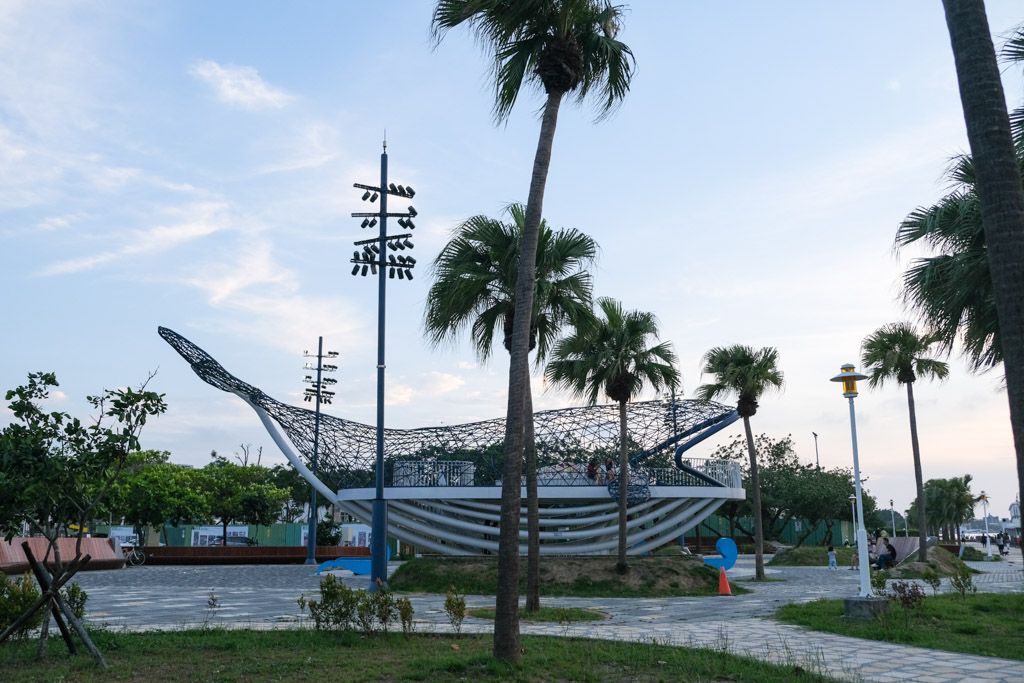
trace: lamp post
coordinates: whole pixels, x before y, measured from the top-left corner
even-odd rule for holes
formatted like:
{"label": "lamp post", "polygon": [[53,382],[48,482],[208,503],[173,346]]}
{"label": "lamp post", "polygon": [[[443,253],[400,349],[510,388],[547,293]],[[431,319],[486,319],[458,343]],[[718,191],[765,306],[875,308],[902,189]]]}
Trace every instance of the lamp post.
{"label": "lamp post", "polygon": [[909,537],[909,529],[908,525],[909,511],[908,509],[904,514],[905,536],[905,537]]}
{"label": "lamp post", "polygon": [[387,250],[400,251],[413,248],[410,233],[388,235],[386,229],[388,217],[397,218],[398,226],[411,231],[415,226],[412,220],[418,214],[411,205],[405,213],[387,213],[387,199],[389,195],[410,199],[416,194],[411,187],[388,183],[386,143],[385,139],[380,162],[380,187],[355,183],[353,187],[364,190],[362,200],[374,203],[380,197],[379,211],[372,213],[352,213],[352,218],[362,218],[361,228],[373,228],[379,224],[379,234],[375,238],[353,242],[364,250],[354,252],[352,274],[366,276],[368,271],[378,276],[378,332],[375,493],[372,505],[371,565],[369,591],[377,591],[379,581],[381,585],[387,585],[387,507],[383,492],[384,472],[384,412],[386,280],[395,278],[412,280],[416,258],[401,255],[387,254]]}
{"label": "lamp post", "polygon": [[[318,447],[321,404],[329,405],[334,397],[334,392],[323,388],[327,385],[333,385],[338,381],[331,378],[322,378],[322,372],[334,372],[338,366],[323,363],[324,358],[337,358],[338,352],[323,353],[323,339],[321,335],[318,339],[318,349],[316,355],[310,354],[307,350],[302,354],[307,358],[316,358],[316,365],[306,362],[303,367],[308,371],[316,370],[316,380],[310,375],[304,376],[304,382],[312,384],[304,390],[304,402],[315,401],[315,410],[314,433],[312,464],[312,473],[315,478],[318,472]],[[315,556],[317,517],[317,493],[316,488],[311,486],[312,490],[308,523],[307,554],[306,565],[316,564]]]}
{"label": "lamp post", "polygon": [[853,528],[853,533],[854,541],[855,545],[857,541],[857,536],[856,532],[857,528],[856,507],[856,497],[853,493],[848,498],[851,504],[851,524]]}
{"label": "lamp post", "polygon": [[988,498],[985,491],[981,491],[979,498],[983,504],[985,527],[985,537],[986,555],[985,559],[988,561],[992,561],[994,559],[991,553],[988,519],[988,510],[987,512]]}
{"label": "lamp post", "polygon": [[897,534],[896,533],[896,527],[894,507],[894,503],[893,499],[890,499],[890,508],[892,520],[893,538],[895,538]]}
{"label": "lamp post", "polygon": [[841,372],[830,380],[834,382],[842,382],[844,391],[843,396],[847,398],[849,402],[854,472],[856,508],[857,536],[857,549],[859,560],[860,598],[869,598],[873,596],[870,585],[866,530],[864,526],[861,482],[855,417],[854,398],[858,395],[856,384],[858,380],[868,379],[866,375],[855,371],[855,367],[851,364],[844,364],[841,368]]}
{"label": "lamp post", "polygon": [[816,467],[820,470],[820,461],[818,447],[818,433],[811,431],[814,438],[815,445],[816,463]]}

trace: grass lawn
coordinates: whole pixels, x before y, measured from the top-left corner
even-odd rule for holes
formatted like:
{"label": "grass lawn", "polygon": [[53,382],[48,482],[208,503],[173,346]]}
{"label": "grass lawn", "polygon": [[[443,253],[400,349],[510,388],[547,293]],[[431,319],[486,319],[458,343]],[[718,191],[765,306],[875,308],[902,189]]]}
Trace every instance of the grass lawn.
{"label": "grass lawn", "polygon": [[1024,628],[1024,594],[989,594],[979,593],[962,599],[958,594],[928,595],[920,609],[905,612],[894,602],[888,614],[876,621],[859,621],[842,618],[842,600],[821,600],[803,604],[784,605],[774,615],[778,620],[816,630],[854,637],[978,655],[1024,660],[1020,634]]}
{"label": "grass lawn", "polygon": [[[718,595],[718,572],[695,557],[675,554],[670,556],[658,555],[629,558],[630,572],[623,576],[615,572],[616,557],[543,557],[540,565],[541,597],[661,597]],[[390,588],[399,592],[445,593],[452,584],[462,593],[473,595],[495,595],[498,563],[495,558],[446,558],[418,558],[402,564],[389,579]],[[525,571],[521,571],[521,592],[525,593]],[[733,588],[733,593],[748,593],[748,589],[738,586]]]}
{"label": "grass lawn", "polygon": [[[771,566],[819,566],[828,567],[827,546],[802,546],[787,549],[775,555],[766,565]],[[849,568],[853,554],[857,552],[855,548],[836,547],[837,563],[840,568]]]}
{"label": "grass lawn", "polygon": [[86,653],[68,658],[59,637],[42,663],[34,660],[35,642],[0,646],[0,663],[6,680],[26,682],[68,680],[85,683],[115,681],[186,681],[197,682],[342,680],[347,681],[426,681],[449,680],[500,681],[675,681],[680,680],[773,682],[828,680],[795,666],[776,666],[715,651],[569,638],[523,636],[523,660],[519,666],[507,666],[491,658],[492,637],[417,635],[407,639],[400,634],[364,638],[354,632],[331,633],[306,630],[261,632],[247,631],[203,630],[144,634],[92,632],[111,669],[102,672]]}

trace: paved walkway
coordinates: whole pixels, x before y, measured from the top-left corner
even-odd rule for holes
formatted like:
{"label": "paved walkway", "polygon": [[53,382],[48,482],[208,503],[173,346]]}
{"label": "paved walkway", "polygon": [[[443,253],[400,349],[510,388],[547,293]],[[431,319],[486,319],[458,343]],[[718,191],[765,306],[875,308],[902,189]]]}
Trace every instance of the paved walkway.
{"label": "paved walkway", "polygon": [[[785,580],[754,585],[741,582],[753,574],[753,557],[743,555],[729,577],[754,591],[742,596],[701,598],[613,599],[545,598],[546,605],[587,607],[608,613],[610,619],[564,626],[557,624],[522,625],[522,633],[666,643],[687,646],[704,646],[752,656],[762,660],[795,664],[845,680],[880,681],[1024,681],[1024,662],[946,652],[857,639],[811,631],[766,619],[780,604],[857,595],[858,573],[850,570],[829,571],[823,567],[768,568],[769,576]],[[132,630],[166,630],[208,624],[261,629],[292,628],[306,620],[296,604],[299,595],[313,596],[319,585],[314,568],[298,565],[190,567],[156,566],[82,573],[80,583],[89,592],[88,622]],[[987,573],[974,577],[980,591],[992,592],[1020,592],[1024,583],[1020,550],[1000,563],[969,563]],[[419,631],[450,632],[440,595],[411,595]],[[463,631],[491,633],[491,622],[468,618]],[[336,573],[348,586],[365,587],[367,580],[347,572]],[[468,596],[467,606],[493,606],[493,597]],[[210,594],[215,594],[217,608],[209,608]]]}

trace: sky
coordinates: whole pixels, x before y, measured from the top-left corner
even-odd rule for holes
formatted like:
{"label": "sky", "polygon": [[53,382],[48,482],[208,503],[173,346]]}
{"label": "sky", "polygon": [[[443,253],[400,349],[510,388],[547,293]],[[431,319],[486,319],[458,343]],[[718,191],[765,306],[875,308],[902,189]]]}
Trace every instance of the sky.
{"label": "sky", "polygon": [[[458,223],[478,213],[498,218],[507,203],[526,200],[539,129],[539,93],[525,90],[506,124],[494,124],[487,59],[465,30],[453,30],[436,46],[429,31],[432,3],[422,0],[369,3],[4,1],[0,6],[0,282],[3,291],[0,388],[14,388],[32,371],[54,371],[61,384],[48,405],[85,417],[87,395],[153,378],[149,387],[166,395],[169,411],[144,429],[143,447],[170,451],[173,462],[203,466],[212,450],[225,455],[262,447],[264,465],[285,461],[254,414],[241,400],[202,383],[156,332],[162,324],[193,340],[239,377],[282,401],[301,404],[303,351],[317,345],[339,352],[337,396],[328,413],[370,424],[375,423],[376,284],[350,274],[351,241],[369,237],[349,214],[367,209],[353,183],[376,184],[386,130],[390,180],[416,188],[415,280],[388,282],[386,425],[395,428],[455,424],[505,415],[508,358],[500,348],[484,366],[468,342],[432,349],[421,332],[429,265]],[[684,398],[701,385],[701,356],[712,347],[739,343],[778,348],[785,391],[765,397],[751,423],[755,433],[793,437],[800,458],[820,465],[852,468],[849,411],[839,385],[828,382],[845,362],[859,364],[861,341],[883,324],[911,318],[900,301],[900,276],[918,252],[892,250],[897,225],[914,207],[931,205],[949,190],[944,169],[967,145],[948,34],[939,2],[776,3],[639,0],[630,5],[620,38],[632,48],[638,65],[629,95],[614,117],[595,123],[595,109],[564,104],[559,115],[543,213],[553,227],[576,227],[600,243],[594,293],[655,314],[680,358]],[[954,354],[949,380],[915,385],[924,478],[973,475],[973,490],[988,492],[993,513],[1004,517],[1017,492],[1013,445],[1000,373],[972,375]],[[894,385],[872,390],[863,385],[856,406],[862,474],[880,506],[906,510],[915,494],[905,390]],[[998,42],[1024,21],[1018,0],[989,0],[988,19]],[[538,374],[534,396],[537,410],[574,405],[571,397],[543,387]],[[1006,69],[1003,81],[1010,107],[1024,99],[1020,70]],[[699,458],[743,431],[739,423],[691,452]]]}

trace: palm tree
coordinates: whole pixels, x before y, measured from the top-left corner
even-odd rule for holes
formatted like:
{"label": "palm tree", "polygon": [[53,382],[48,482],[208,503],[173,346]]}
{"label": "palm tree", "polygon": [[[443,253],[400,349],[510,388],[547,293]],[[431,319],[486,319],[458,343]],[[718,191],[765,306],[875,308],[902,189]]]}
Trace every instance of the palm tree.
{"label": "palm tree", "polygon": [[773,347],[767,347],[756,350],[752,347],[741,345],[727,347],[714,347],[704,355],[702,373],[715,376],[715,381],[701,386],[697,392],[698,398],[709,401],[721,397],[737,395],[737,412],[743,419],[750,466],[750,477],[754,525],[755,563],[755,579],[761,580],[765,579],[763,552],[763,525],[760,494],[760,484],[755,444],[749,420],[757,411],[759,398],[769,390],[781,390],[784,383],[783,373],[778,368],[778,351]]}
{"label": "palm tree", "polygon": [[546,95],[525,214],[510,353],[509,390],[506,427],[494,641],[494,656],[514,663],[520,660],[518,611],[520,475],[524,433],[522,417],[528,383],[529,323],[535,279],[535,262],[544,195],[559,107],[564,96],[572,93],[580,104],[593,92],[601,96],[598,106],[599,118],[610,113],[627,94],[634,68],[633,54],[627,45],[616,39],[624,10],[603,0],[438,0],[432,19],[434,38],[439,43],[447,31],[465,23],[493,58],[493,78],[495,89],[495,118],[499,123],[507,120],[524,83],[542,87]]}
{"label": "palm tree", "polygon": [[[917,208],[900,224],[896,240],[897,249],[921,242],[939,252],[934,256],[914,259],[903,277],[903,299],[918,313],[925,326],[937,334],[939,352],[950,353],[957,341],[973,372],[980,372],[1001,365],[1003,359],[996,308],[973,163],[969,156],[963,155],[955,159],[946,176],[954,183],[953,191],[933,206]],[[1024,165],[1023,155],[1017,161]]]}
{"label": "palm tree", "polygon": [[[913,389],[914,382],[919,378],[945,379],[949,372],[948,363],[927,357],[930,350],[941,338],[934,333],[919,333],[911,323],[900,322],[883,326],[864,339],[862,346],[862,362],[865,372],[869,373],[869,386],[878,388],[894,378],[898,384],[907,386],[907,393],[917,498],[924,501],[924,491]],[[919,505],[917,520],[920,540],[919,561],[927,562],[927,547],[926,505]]]}
{"label": "palm tree", "polygon": [[[481,215],[474,216],[455,228],[452,238],[434,261],[431,272],[433,283],[428,293],[424,325],[428,337],[434,345],[453,340],[469,328],[479,360],[486,362],[490,357],[496,335],[500,336],[505,349],[510,350],[515,311],[515,294],[525,210],[521,204],[511,204],[505,209],[512,222],[506,223]],[[552,230],[542,220],[538,245],[536,271],[536,290],[530,334],[530,350],[536,349],[536,362],[539,367],[546,358],[562,326],[567,323],[582,326],[591,318],[592,280],[586,268],[596,258],[597,246],[592,238],[575,229]],[[528,523],[527,611],[539,610],[539,511],[537,495],[536,450],[533,437],[533,415],[531,393],[528,389],[524,406]]]}
{"label": "palm tree", "polygon": [[1024,190],[998,65],[983,2],[979,0],[943,0],[955,63],[970,148],[977,175],[977,184],[999,324],[999,331],[1017,460],[1018,486],[1024,490],[1024,272],[1019,265],[1024,262]]}
{"label": "palm tree", "polygon": [[[951,183],[951,192],[934,205],[915,209],[900,225],[896,240],[897,249],[920,242],[938,252],[936,256],[914,259],[904,276],[903,299],[918,313],[925,326],[941,335],[939,350],[949,353],[958,339],[973,372],[978,372],[1002,365],[1003,360],[994,292],[990,270],[975,167],[970,154],[955,156],[945,175]],[[1024,177],[1024,107],[1018,107],[1011,116],[1011,125],[1016,145],[1016,158],[1019,171]],[[1010,64],[1024,63],[1024,27],[1005,44],[1001,56]]]}
{"label": "palm tree", "polygon": [[676,367],[677,359],[669,341],[648,348],[649,338],[658,338],[657,319],[650,313],[638,311],[624,311],[620,302],[609,298],[602,298],[597,301],[601,316],[592,326],[580,328],[556,344],[545,373],[546,378],[553,386],[560,386],[594,405],[601,393],[619,404],[620,431],[619,448],[619,529],[617,570],[621,573],[629,572],[626,559],[627,531],[628,434],[626,404],[648,384],[657,391],[667,388],[674,389],[679,386],[680,376]]}

